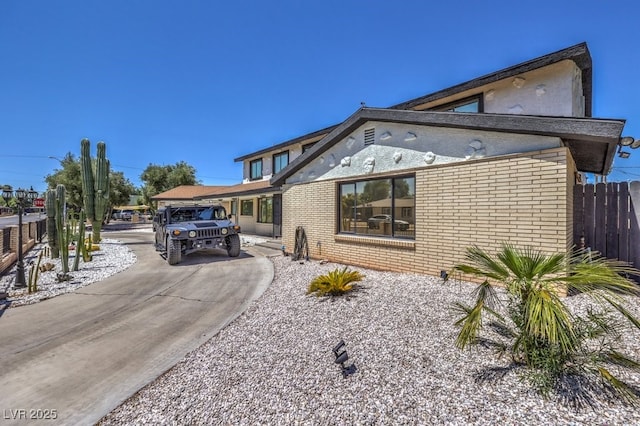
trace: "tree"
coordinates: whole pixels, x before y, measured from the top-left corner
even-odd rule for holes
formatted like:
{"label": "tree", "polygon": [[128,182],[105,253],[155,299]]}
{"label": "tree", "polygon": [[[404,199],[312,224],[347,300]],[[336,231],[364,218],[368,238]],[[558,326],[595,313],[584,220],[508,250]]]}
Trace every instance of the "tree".
{"label": "tree", "polygon": [[380,179],[380,180],[367,181],[361,194],[359,194],[359,202],[362,204],[368,203],[389,198],[391,194],[391,181],[388,179]]}
{"label": "tree", "polygon": [[[494,347],[500,354],[509,354],[514,366],[525,366],[523,375],[543,396],[554,390],[560,393],[579,383],[585,392],[603,382],[606,391],[632,403],[637,401],[638,391],[611,373],[610,367],[640,371],[640,363],[620,353],[617,348],[623,327],[634,326],[640,329],[640,322],[625,308],[623,295],[638,295],[638,286],[621,274],[639,275],[640,271],[624,263],[595,256],[588,258],[581,254],[568,255],[562,254],[546,255],[532,249],[519,249],[505,244],[494,258],[477,247],[467,248],[466,259],[471,263],[454,266],[456,270],[484,279],[475,291],[475,304],[471,307],[458,302],[455,309],[463,315],[455,324],[461,327],[455,344],[461,349],[477,343]],[[558,292],[560,288],[590,296],[594,304],[585,314],[574,313],[565,305]],[[479,337],[485,316],[489,319],[488,325],[504,340],[496,341]],[[506,305],[499,299],[492,283],[498,283],[506,289]],[[577,394],[574,388],[569,394]],[[508,321],[503,315],[506,310]]]}
{"label": "tree", "polygon": [[44,177],[49,189],[55,189],[60,184],[64,185],[66,189],[66,199],[67,207],[75,211],[79,211],[83,206],[83,198],[82,183],[80,163],[70,151],[65,155],[64,159],[60,161],[61,169],[55,169],[53,173]]}
{"label": "tree", "polygon": [[196,169],[182,160],[174,165],[166,165],[164,166],[149,164],[140,177],[143,184],[142,190],[143,202],[148,205],[152,205],[151,198],[156,195],[182,185],[196,185],[201,183],[196,178]]}
{"label": "tree", "polygon": [[[65,185],[66,191],[66,200],[68,208],[78,211],[83,208],[83,194],[81,180],[81,175],[80,160],[75,158],[72,153],[68,153],[60,163],[63,169],[57,169],[51,174],[44,177],[49,189],[55,189],[59,183]],[[130,196],[136,192],[135,186],[124,176],[123,172],[118,172],[110,171],[109,179],[110,181],[109,204],[109,209],[115,206],[128,204]]]}
{"label": "tree", "polygon": [[137,192],[136,187],[124,176],[123,172],[112,172],[110,174],[110,185],[109,202],[111,206],[128,205],[131,196]]}

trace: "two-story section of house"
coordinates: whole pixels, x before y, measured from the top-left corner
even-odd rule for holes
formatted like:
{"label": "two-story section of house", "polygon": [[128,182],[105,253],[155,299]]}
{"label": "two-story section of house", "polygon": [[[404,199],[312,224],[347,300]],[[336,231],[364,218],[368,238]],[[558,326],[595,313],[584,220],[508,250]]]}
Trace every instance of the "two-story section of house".
{"label": "two-story section of house", "polygon": [[268,224],[289,250],[295,246],[296,229],[303,228],[307,237],[311,257],[381,269],[436,274],[462,260],[466,246],[477,245],[492,251],[504,242],[532,246],[549,252],[566,251],[572,247],[572,190],[581,173],[608,174],[624,127],[624,119],[591,119],[592,63],[587,46],[583,43],[475,79],[441,91],[387,108],[360,108],[341,123],[235,159],[244,163],[244,182],[269,181],[270,185],[254,196],[252,209],[247,208],[239,219],[254,217],[256,224]]}

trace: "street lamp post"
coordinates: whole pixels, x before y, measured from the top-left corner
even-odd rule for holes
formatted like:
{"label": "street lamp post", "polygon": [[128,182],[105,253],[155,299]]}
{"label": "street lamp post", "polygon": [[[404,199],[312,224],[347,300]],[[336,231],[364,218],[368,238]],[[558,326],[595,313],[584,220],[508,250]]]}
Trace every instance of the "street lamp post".
{"label": "street lamp post", "polygon": [[22,218],[25,205],[32,202],[37,197],[37,192],[32,188],[28,191],[20,188],[14,191],[9,185],[2,188],[2,196],[7,204],[11,198],[15,197],[17,201],[18,211],[18,250],[17,248],[18,260],[16,270],[15,288],[21,288],[27,286],[24,272],[22,234]]}

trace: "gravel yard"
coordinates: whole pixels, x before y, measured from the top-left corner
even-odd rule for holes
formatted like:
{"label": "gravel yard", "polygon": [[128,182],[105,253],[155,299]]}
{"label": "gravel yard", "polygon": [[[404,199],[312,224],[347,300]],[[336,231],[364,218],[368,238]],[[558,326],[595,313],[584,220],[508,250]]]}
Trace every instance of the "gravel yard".
{"label": "gravel yard", "polygon": [[[276,276],[271,286],[248,311],[173,368],[125,402],[102,420],[102,424],[320,424],[577,425],[640,425],[640,410],[608,401],[596,394],[595,408],[574,409],[561,397],[545,400],[530,390],[512,370],[499,380],[476,381],[476,374],[489,367],[507,366],[482,348],[461,353],[454,346],[456,331],[450,306],[455,301],[468,300],[473,286],[418,275],[389,273],[355,268],[367,275],[359,290],[349,297],[326,299],[305,295],[307,284],[316,276],[342,266],[311,261],[301,264],[286,257],[274,257]],[[342,338],[346,343],[349,356],[358,371],[344,378],[331,350]],[[626,351],[640,358],[640,334],[635,331],[627,335]],[[574,309],[584,309],[588,299],[579,295],[566,300]],[[640,375],[625,378],[640,387]],[[638,313],[638,302],[635,298],[630,309]]]}
{"label": "gravel yard", "polygon": [[[342,298],[320,298],[305,295],[308,283],[317,276],[343,266],[315,261],[293,263],[289,257],[272,257],[276,273],[274,281],[259,300],[240,317],[166,373],[134,395],[102,420],[102,424],[418,424],[479,425],[494,424],[517,425],[640,425],[640,409],[609,402],[601,395],[595,395],[594,408],[574,409],[562,395],[546,401],[521,382],[515,371],[508,371],[501,379],[477,380],[478,374],[492,367],[504,367],[508,363],[479,348],[461,353],[454,346],[456,332],[451,304],[456,301],[469,301],[474,285],[419,275],[390,273],[356,268],[366,276],[355,293]],[[105,238],[91,263],[83,265],[71,281],[56,283],[54,272],[42,274],[39,283],[40,291],[34,295],[14,290],[0,308],[14,308],[66,293],[124,270],[136,261],[135,255],[116,239]],[[350,360],[357,367],[355,373],[344,378],[331,350],[343,338]],[[640,359],[640,333],[635,330],[628,332],[622,350]],[[582,295],[565,299],[573,309],[583,311],[590,300]],[[0,288],[8,289],[14,277],[15,270],[0,279]],[[246,247],[265,240],[243,235],[242,244]],[[629,299],[629,309],[640,315],[639,299]],[[623,376],[630,382],[640,387],[640,374]],[[26,259],[27,266],[41,247],[37,247]],[[59,261],[47,259],[59,270]]]}

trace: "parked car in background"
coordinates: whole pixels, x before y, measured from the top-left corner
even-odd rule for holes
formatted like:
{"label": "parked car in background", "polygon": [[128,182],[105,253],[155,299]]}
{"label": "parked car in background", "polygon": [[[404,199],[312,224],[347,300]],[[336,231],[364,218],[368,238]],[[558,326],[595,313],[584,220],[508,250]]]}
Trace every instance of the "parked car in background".
{"label": "parked car in background", "polygon": [[120,210],[113,210],[112,214],[111,216],[113,220],[120,220],[121,218],[122,211]]}
{"label": "parked car in background", "polygon": [[121,220],[130,221],[132,220],[133,212],[134,214],[133,210],[122,210],[120,217]]}
{"label": "parked car in background", "polygon": [[[367,220],[368,228],[371,229],[379,229],[382,223],[386,223],[391,224],[391,215],[383,214],[381,215],[376,215],[372,216]],[[396,230],[405,231],[409,229],[409,222],[401,220],[394,220],[394,227]]]}

